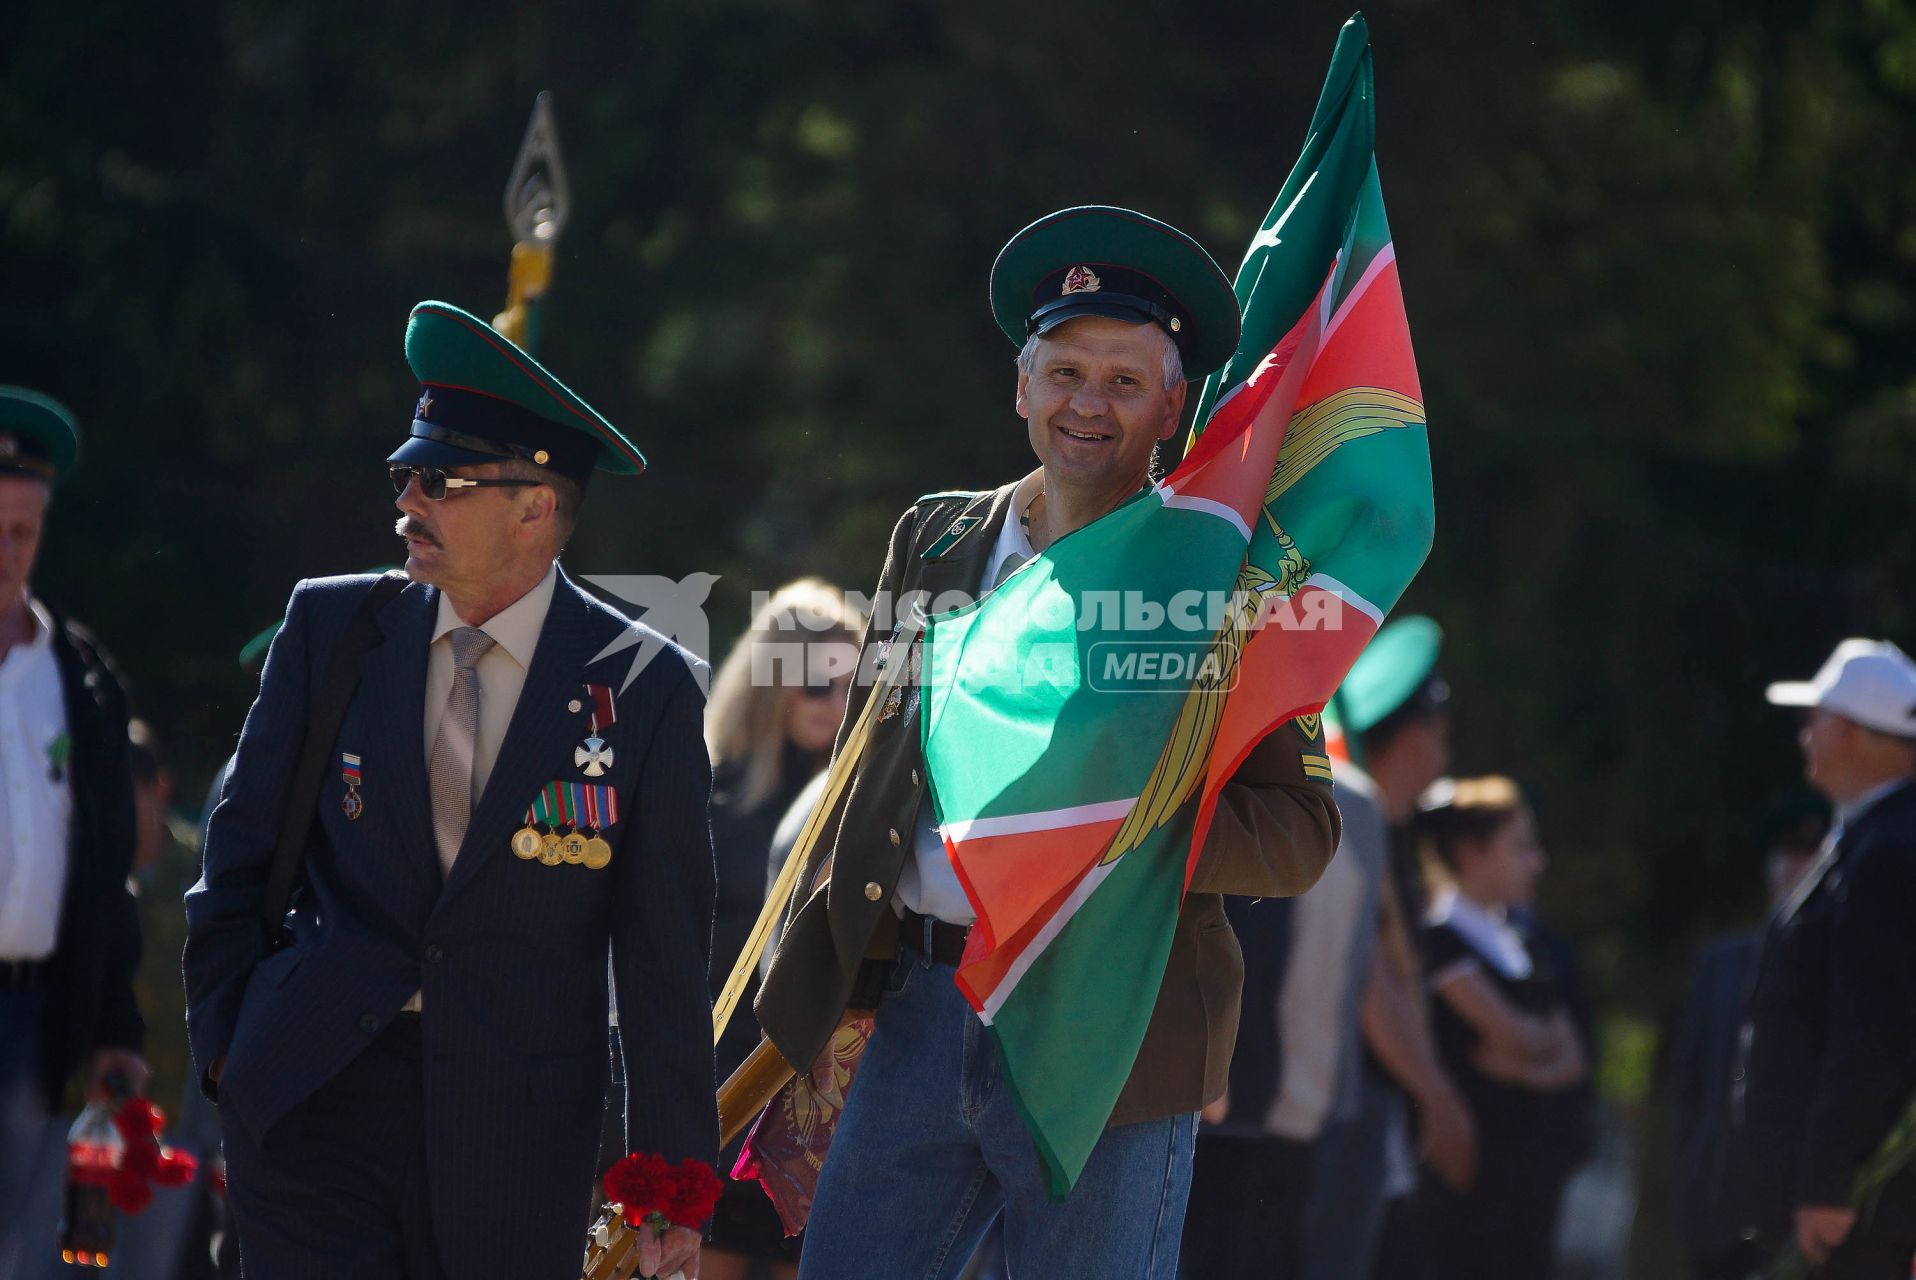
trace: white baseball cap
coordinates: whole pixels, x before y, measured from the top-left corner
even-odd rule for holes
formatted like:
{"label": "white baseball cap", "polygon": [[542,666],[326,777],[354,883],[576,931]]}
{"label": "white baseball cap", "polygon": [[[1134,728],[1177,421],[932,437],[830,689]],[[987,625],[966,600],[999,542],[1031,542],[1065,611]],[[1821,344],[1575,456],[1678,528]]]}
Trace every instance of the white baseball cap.
{"label": "white baseball cap", "polygon": [[1891,642],[1852,637],[1841,642],[1811,680],[1771,683],[1766,690],[1767,701],[1773,705],[1815,707],[1835,713],[1873,730],[1916,740],[1916,663]]}

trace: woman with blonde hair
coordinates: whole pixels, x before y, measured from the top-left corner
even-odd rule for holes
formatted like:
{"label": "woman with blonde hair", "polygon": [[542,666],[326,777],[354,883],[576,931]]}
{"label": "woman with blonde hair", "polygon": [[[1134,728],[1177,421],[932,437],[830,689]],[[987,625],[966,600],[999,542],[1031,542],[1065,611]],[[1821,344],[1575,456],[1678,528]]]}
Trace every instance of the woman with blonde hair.
{"label": "woman with blonde hair", "polygon": [[1587,1074],[1584,1048],[1548,953],[1513,922],[1511,912],[1528,907],[1545,862],[1529,806],[1511,778],[1440,779],[1420,799],[1416,825],[1437,881],[1421,931],[1434,1029],[1442,1056],[1479,1122],[1480,1157],[1477,1181],[1461,1193],[1427,1177],[1422,1192],[1431,1273],[1436,1280],[1547,1280],[1553,1243],[1563,1190],[1583,1150],[1575,1109],[1563,1105]]}
{"label": "woman with blonde hair", "polygon": [[[767,856],[776,826],[796,796],[826,764],[846,707],[864,620],[839,589],[814,576],[783,585],[757,609],[746,631],[717,669],[706,711],[706,739],[715,770],[710,814],[718,877],[710,985],[716,999],[765,901]],[[743,1280],[755,1259],[765,1262],[778,1280],[796,1277],[797,1240],[785,1240],[778,1216],[759,1186],[728,1181],[701,1261],[702,1280]],[[759,1032],[750,1010],[757,984],[754,976],[717,1047],[718,1080],[726,1078],[758,1042]],[[724,1173],[736,1158],[735,1147],[721,1160]]]}

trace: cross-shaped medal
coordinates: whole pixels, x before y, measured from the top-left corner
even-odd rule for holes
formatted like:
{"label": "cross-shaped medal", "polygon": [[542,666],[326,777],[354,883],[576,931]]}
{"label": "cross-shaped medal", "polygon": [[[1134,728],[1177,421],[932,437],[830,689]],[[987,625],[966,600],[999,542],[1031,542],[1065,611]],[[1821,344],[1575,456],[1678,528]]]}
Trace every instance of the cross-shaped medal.
{"label": "cross-shaped medal", "polygon": [[603,775],[614,762],[614,751],[600,738],[595,735],[587,738],[580,747],[575,748],[575,764],[583,769],[586,776],[595,778]]}

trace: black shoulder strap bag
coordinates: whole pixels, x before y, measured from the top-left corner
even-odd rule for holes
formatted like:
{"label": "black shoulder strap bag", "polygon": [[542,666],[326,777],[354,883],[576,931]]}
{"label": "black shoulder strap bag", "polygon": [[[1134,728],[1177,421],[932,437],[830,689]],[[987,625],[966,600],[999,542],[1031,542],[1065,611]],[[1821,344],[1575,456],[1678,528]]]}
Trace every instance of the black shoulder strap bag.
{"label": "black shoulder strap bag", "polygon": [[371,585],[334,647],[318,695],[309,709],[306,734],[276,843],[262,903],[261,922],[269,954],[292,941],[283,921],[303,870],[308,847],[316,829],[316,806],[330,754],[359,681],[359,661],[378,637],[377,614],[410,582],[402,572],[389,572]]}

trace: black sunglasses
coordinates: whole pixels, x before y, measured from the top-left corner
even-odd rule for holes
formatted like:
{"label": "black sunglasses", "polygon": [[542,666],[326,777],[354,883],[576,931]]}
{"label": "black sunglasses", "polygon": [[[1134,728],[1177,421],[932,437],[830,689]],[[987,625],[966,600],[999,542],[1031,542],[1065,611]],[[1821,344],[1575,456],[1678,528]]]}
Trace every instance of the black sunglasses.
{"label": "black sunglasses", "polygon": [[445,499],[451,490],[487,487],[519,487],[537,485],[543,482],[537,480],[512,478],[478,479],[449,476],[443,468],[405,465],[390,465],[389,473],[395,493],[403,495],[412,481],[416,479],[425,498],[436,501]]}

